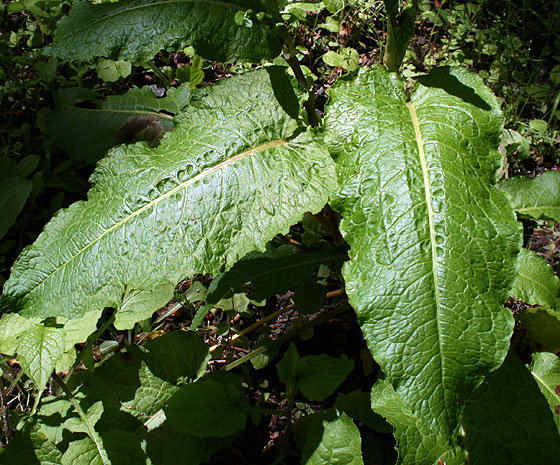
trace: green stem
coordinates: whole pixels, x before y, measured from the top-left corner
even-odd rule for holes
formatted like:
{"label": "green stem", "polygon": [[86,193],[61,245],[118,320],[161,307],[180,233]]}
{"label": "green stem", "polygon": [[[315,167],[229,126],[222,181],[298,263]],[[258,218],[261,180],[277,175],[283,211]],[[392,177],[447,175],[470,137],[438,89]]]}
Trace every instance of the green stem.
{"label": "green stem", "polygon": [[383,0],[387,11],[387,38],[383,60],[384,65],[392,72],[398,72],[407,49],[410,40],[414,32],[414,26],[419,7],[418,0],[413,0],[405,6],[399,14],[398,9],[398,0]]}

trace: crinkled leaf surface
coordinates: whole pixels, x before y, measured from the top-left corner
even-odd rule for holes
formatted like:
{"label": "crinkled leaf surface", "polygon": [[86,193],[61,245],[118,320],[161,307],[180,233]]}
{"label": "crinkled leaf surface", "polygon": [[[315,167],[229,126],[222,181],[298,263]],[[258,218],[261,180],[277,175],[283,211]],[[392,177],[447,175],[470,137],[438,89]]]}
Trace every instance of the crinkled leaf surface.
{"label": "crinkled leaf surface", "polygon": [[0,460],[3,465],[61,465],[62,452],[57,448],[56,443],[46,436],[37,422],[35,422],[27,431],[18,432],[10,442],[7,448],[0,454]]}
{"label": "crinkled leaf surface", "polygon": [[560,222],[560,171],[550,170],[532,179],[522,176],[505,179],[496,185],[499,189],[511,196],[513,204],[520,217],[538,220],[548,220]]}
{"label": "crinkled leaf surface", "polygon": [[511,295],[518,298],[531,305],[541,305],[546,306],[552,309],[556,309],[560,307],[560,280],[554,273],[553,268],[547,263],[545,259],[533,251],[523,248],[520,254],[518,272],[511,291]]}
{"label": "crinkled leaf surface", "polygon": [[[176,129],[165,137],[157,148],[151,149],[144,143],[118,147],[99,163],[91,179],[94,185],[86,201],[78,202],[54,216],[34,245],[26,248],[12,269],[11,278],[6,282],[0,306],[28,318],[55,316],[78,320],[87,312],[108,307],[120,308],[130,297],[166,284],[175,285],[181,278],[198,273],[219,274],[251,250],[264,249],[266,242],[299,220],[305,211],[317,211],[322,208],[335,185],[332,160],[323,148],[312,143],[304,132],[290,141],[296,125],[275,99],[267,71],[259,71],[228,79],[213,87],[202,90],[182,115]],[[153,302],[154,309],[166,303],[164,294],[160,302]]]}
{"label": "crinkled leaf surface", "polygon": [[463,426],[465,431],[464,439],[468,447],[471,465],[516,465],[537,464],[560,465],[560,437],[547,404],[531,374],[515,353],[511,352],[507,357],[502,367],[490,374],[480,388],[476,390],[468,401],[465,410]]}
{"label": "crinkled leaf surface", "polygon": [[236,14],[250,9],[256,13],[264,10],[263,2],[256,0],[230,0],[226,1],[208,0],[122,0],[115,3],[92,4],[88,1],[81,1],[72,8],[69,16],[58,22],[53,45],[47,49],[51,55],[68,60],[89,60],[97,56],[136,61],[151,59],[160,49],[175,51],[190,45],[194,47],[198,55],[210,60],[258,62],[276,57],[280,52],[280,45],[269,27],[252,17],[250,22],[236,23]]}
{"label": "crinkled leaf surface", "polygon": [[[439,68],[420,81],[409,103],[399,77],[382,69],[362,70],[356,79],[339,81],[330,92],[331,99],[326,111],[326,137],[337,160],[340,189],[334,198],[334,206],[342,215],[341,230],[350,247],[350,260],[343,268],[347,292],[373,356],[386,374],[386,382],[415,421],[421,422],[434,438],[431,442],[455,447],[463,399],[482,381],[484,375],[501,364],[506,355],[514,319],[503,306],[515,274],[515,263],[520,245],[519,229],[509,200],[493,186],[500,160],[495,149],[499,143],[502,123],[498,102],[478,77],[466,70]],[[400,440],[419,441],[418,435],[405,435]],[[434,463],[424,456],[426,460],[408,463]]]}
{"label": "crinkled leaf surface", "polygon": [[425,464],[434,464],[441,460],[447,465],[464,465],[466,461],[465,452],[458,446],[451,446],[444,436],[435,432],[429,419],[421,416],[412,411],[410,407],[396,391],[387,380],[379,380],[373,387],[371,394],[371,405],[374,411],[388,419],[394,428],[393,433],[397,442],[398,464],[408,465]]}
{"label": "crinkled leaf surface", "polygon": [[520,256],[518,273],[511,291],[512,295],[531,305],[536,305],[536,308],[523,309],[516,313],[516,318],[523,323],[529,337],[546,349],[554,351],[560,348],[560,281],[552,268],[543,257],[530,250],[522,249]]}
{"label": "crinkled leaf surface", "polygon": [[301,444],[302,450],[301,465],[363,465],[360,433],[357,427],[349,417],[343,412],[339,412],[334,409],[329,409],[306,418],[302,421],[300,425],[296,425],[296,441]]}
{"label": "crinkled leaf surface", "polygon": [[531,368],[532,375],[535,379],[540,390],[549,404],[555,422],[560,434],[560,358],[554,354],[543,352],[538,352],[533,354],[533,362]]}
{"label": "crinkled leaf surface", "polygon": [[163,98],[157,98],[152,90],[148,86],[138,89],[132,89],[122,95],[108,97],[98,108],[86,108],[78,106],[87,100],[95,102],[100,98],[96,93],[82,88],[68,88],[54,94],[54,110],[46,109],[41,111],[39,121],[44,131],[74,159],[93,163],[100,159],[110,148],[118,144],[141,139],[153,144],[160,138],[164,131],[173,127],[172,115],[162,113],[162,111],[176,115],[187,105],[190,99],[190,91],[188,85],[184,85],[177,89],[170,89],[168,96]]}

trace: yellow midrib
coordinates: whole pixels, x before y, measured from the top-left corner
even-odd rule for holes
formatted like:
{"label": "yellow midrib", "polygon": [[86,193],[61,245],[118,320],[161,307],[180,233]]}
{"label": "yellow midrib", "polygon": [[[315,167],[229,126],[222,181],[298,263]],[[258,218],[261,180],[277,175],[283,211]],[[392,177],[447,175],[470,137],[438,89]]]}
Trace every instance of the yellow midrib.
{"label": "yellow midrib", "polygon": [[419,157],[423,175],[425,198],[429,222],[430,241],[432,260],[432,272],[434,287],[434,295],[436,306],[436,317],[438,336],[438,342],[441,365],[441,386],[445,388],[443,377],[444,355],[441,336],[442,331],[440,317],[441,304],[440,297],[440,287],[438,273],[438,267],[434,218],[434,213],[432,203],[432,196],[428,169],[426,157],[424,150],[424,143],[415,107],[412,102],[407,102],[407,106],[409,110],[415,133],[415,137],[418,147]]}
{"label": "yellow midrib", "polygon": [[132,212],[127,216],[110,227],[83,247],[67,260],[65,261],[50,273],[37,285],[28,291],[28,295],[44,284],[48,279],[70,263],[74,259],[82,254],[89,248],[111,232],[140,214],[144,211],[159,203],[179,191],[185,189],[197,181],[221,169],[257,152],[278,146],[285,145],[289,142],[285,140],[275,140],[258,146],[234,156],[216,165],[201,172],[197,175],[176,186],[168,192],[164,193],[140,208]]}

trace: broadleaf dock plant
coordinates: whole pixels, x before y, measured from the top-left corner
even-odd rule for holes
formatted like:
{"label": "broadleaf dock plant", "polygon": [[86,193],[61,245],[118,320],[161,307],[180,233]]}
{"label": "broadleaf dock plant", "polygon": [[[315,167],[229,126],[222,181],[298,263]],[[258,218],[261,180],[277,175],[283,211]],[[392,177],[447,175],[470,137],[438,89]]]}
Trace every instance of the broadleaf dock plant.
{"label": "broadleaf dock plant", "polygon": [[[382,370],[371,392],[371,412],[334,407],[303,420],[294,432],[302,446],[301,464],[362,464],[360,431],[353,422],[379,414],[391,424],[400,464],[417,464],[560,463],[557,411],[557,358],[538,356],[529,371],[513,353],[507,357],[515,319],[503,305],[514,286],[525,288],[517,270],[522,236],[516,213],[556,219],[557,196],[553,190],[538,197],[539,182],[510,182],[495,188],[502,157],[497,150],[504,126],[498,100],[473,71],[442,66],[419,78],[411,92],[398,72],[413,28],[419,2],[385,1],[389,22],[384,67],[363,68],[338,80],[330,91],[323,122],[318,121],[312,92],[297,59],[293,41],[279,14],[286,3],[274,0],[196,1],[121,0],[114,2],[78,1],[56,27],[54,43],[43,52],[68,62],[101,58],[146,61],[161,49],[174,50],[190,45],[204,59],[267,65],[190,92],[188,105],[177,108],[171,130],[153,147],[144,142],[114,147],[96,166],[88,198],[56,213],[34,244],[25,249],[13,267],[0,301],[0,352],[16,356],[40,394],[53,376],[65,397],[37,397],[36,411],[1,455],[2,463],[111,464],[202,463],[242,434],[249,416],[262,412],[245,398],[240,377],[223,370],[207,374],[208,350],[195,332],[171,333],[114,356],[93,370],[72,375],[72,369],[81,359],[73,345],[95,337],[103,310],[109,307],[116,311],[102,329],[113,323],[118,330],[128,330],[168,302],[178,281],[201,274],[219,275],[231,269],[255,274],[249,261],[277,235],[285,233],[307,212],[318,213],[328,202],[340,216],[340,233],[350,247],[342,272],[346,290],[371,354]],[[277,366],[291,405],[297,388],[310,397],[305,362],[288,350]],[[319,371],[313,372],[313,383],[322,389],[311,398],[328,398],[351,368],[344,357],[328,361],[339,371],[335,382],[321,382]],[[547,310],[552,319],[557,313],[559,296],[547,293]],[[291,268],[284,253],[280,258],[260,261],[299,270],[301,259]],[[540,415],[532,414],[528,395],[537,396]],[[282,52],[287,68],[268,63]],[[556,286],[557,278],[546,268],[542,275]],[[237,285],[245,280],[236,275],[222,280]],[[324,262],[345,254],[327,250]],[[486,419],[486,405],[493,402],[494,418]],[[540,180],[551,186],[558,178],[548,174]],[[215,285],[216,300],[230,292]],[[499,415],[500,407],[516,410],[512,416]],[[313,251],[309,263],[319,263],[319,251]],[[66,380],[55,373],[71,370]],[[531,449],[540,455],[530,462]]]}

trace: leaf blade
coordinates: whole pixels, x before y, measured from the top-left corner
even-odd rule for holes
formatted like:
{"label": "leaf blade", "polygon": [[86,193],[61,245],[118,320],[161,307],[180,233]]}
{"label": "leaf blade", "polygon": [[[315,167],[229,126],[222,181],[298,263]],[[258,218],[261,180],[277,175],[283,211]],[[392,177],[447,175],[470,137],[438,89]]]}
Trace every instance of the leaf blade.
{"label": "leaf blade", "polygon": [[119,308],[131,293],[141,290],[150,291],[156,286],[175,283],[186,276],[196,273],[219,273],[250,251],[264,248],[265,242],[299,220],[304,211],[321,209],[335,181],[332,177],[333,165],[325,150],[310,143],[305,133],[289,141],[295,123],[281,108],[274,97],[268,75],[262,71],[243,75],[201,93],[198,100],[183,114],[176,130],[155,149],[149,151],[144,144],[117,148],[99,164],[92,177],[93,186],[87,202],[78,202],[54,217],[36,243],[25,250],[14,266],[10,280],[5,285],[1,304],[10,309],[20,309],[22,316],[79,318],[84,312],[108,306]]}
{"label": "leaf blade", "polygon": [[236,13],[250,9],[256,12],[264,10],[260,1],[252,0],[230,0],[226,1],[208,0],[170,0],[163,2],[152,0],[122,0],[117,3],[92,4],[86,1],[78,3],[73,7],[69,16],[64,18],[58,23],[54,43],[48,50],[51,55],[68,60],[89,60],[98,56],[136,61],[150,59],[162,48],[173,52],[191,44],[201,57],[224,62],[238,61],[257,62],[277,56],[280,52],[280,46],[269,28],[255,19],[250,27],[239,26],[234,19]]}
{"label": "leaf blade", "polygon": [[[333,88],[326,118],[327,139],[337,162],[340,187],[334,199],[334,207],[342,214],[341,231],[351,247],[350,258],[343,270],[350,302],[355,309],[369,348],[404,404],[453,450],[463,398],[481,381],[483,374],[499,366],[506,354],[514,319],[502,306],[514,276],[514,264],[520,244],[519,228],[506,198],[493,187],[499,160],[494,149],[499,143],[502,123],[498,103],[476,76],[461,70],[440,69],[423,79],[408,104],[402,84],[395,75],[378,68],[371,71],[362,71],[354,82],[344,81]],[[489,354],[485,349],[486,344],[497,348]]]}

